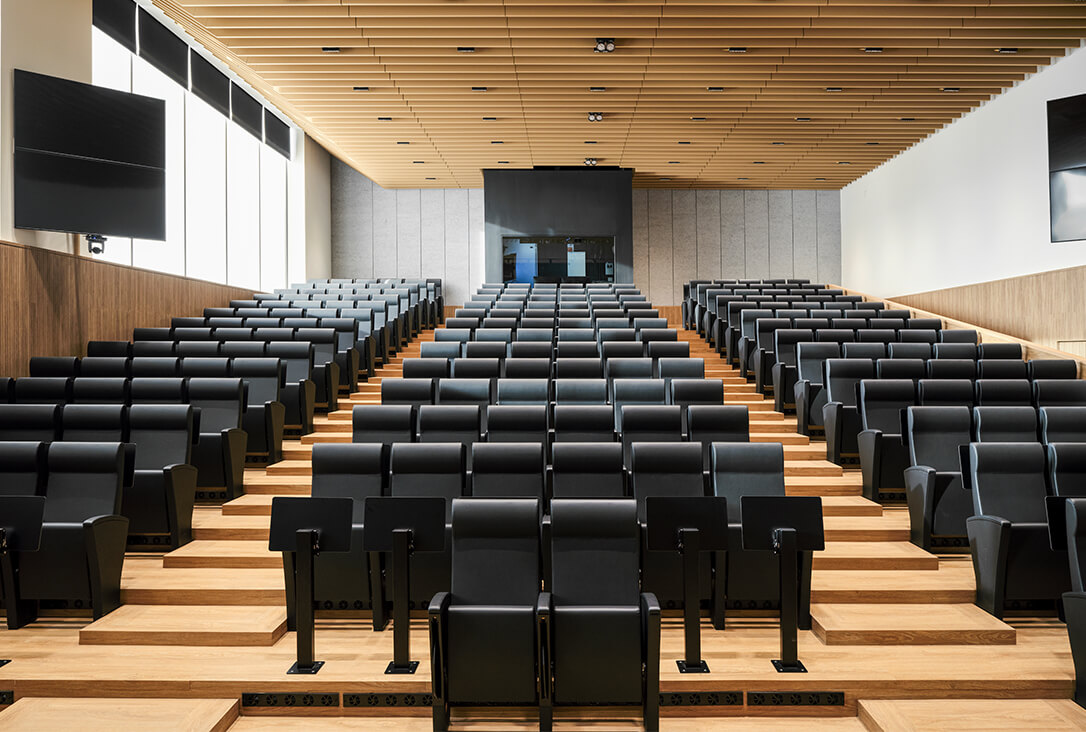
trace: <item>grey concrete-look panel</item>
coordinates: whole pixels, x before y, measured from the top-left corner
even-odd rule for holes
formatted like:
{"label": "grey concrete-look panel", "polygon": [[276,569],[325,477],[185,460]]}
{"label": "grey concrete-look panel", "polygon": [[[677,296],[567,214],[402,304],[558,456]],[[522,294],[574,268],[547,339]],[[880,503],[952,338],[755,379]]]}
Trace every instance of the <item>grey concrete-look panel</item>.
{"label": "grey concrete-look panel", "polygon": [[808,279],[818,281],[817,230],[816,199],[816,190],[796,190],[792,192],[793,216],[793,272],[795,277]]}
{"label": "grey concrete-look panel", "polygon": [[721,277],[721,255],[720,190],[697,190],[696,195],[696,216],[697,264],[696,277],[688,279],[717,279]]}
{"label": "grey concrete-look panel", "polygon": [[649,253],[649,300],[658,305],[675,305],[673,270],[672,189],[650,189],[648,195]]}
{"label": "grey concrete-look panel", "polygon": [[402,277],[416,278],[420,276],[421,268],[421,191],[417,189],[398,189],[396,193],[397,225],[397,276]]}
{"label": "grey concrete-look panel", "polygon": [[672,305],[681,302],[683,292],[683,284],[699,277],[697,237],[697,208],[696,190],[673,190],[672,203],[673,277]]}
{"label": "grey concrete-look panel", "polygon": [[748,190],[744,192],[745,224],[746,278],[769,278],[769,229],[768,190]]}
{"label": "grey concrete-look panel", "polygon": [[337,159],[331,158],[331,225],[332,269],[333,275],[339,277],[369,277],[372,270],[372,230],[371,181],[367,178]]}
{"label": "grey concrete-look panel", "polygon": [[839,284],[841,280],[841,231],[840,208],[840,192],[835,190],[820,191],[816,193],[817,212],[818,281],[830,284]]}
{"label": "grey concrete-look panel", "polygon": [[374,277],[395,276],[398,267],[397,252],[397,238],[396,191],[383,189],[375,184],[372,188],[373,214],[373,247]]}
{"label": "grey concrete-look panel", "polygon": [[633,268],[633,282],[644,294],[648,295],[649,273],[648,226],[648,189],[633,189],[632,194]]}
{"label": "grey concrete-look panel", "polygon": [[789,278],[793,276],[793,215],[792,190],[769,190],[768,194],[769,228],[769,275],[774,278]]}
{"label": "grey concrete-look panel", "polygon": [[445,278],[445,247],[444,238],[445,216],[445,191],[441,189],[423,189],[421,193],[421,224],[420,228],[421,244],[421,268],[420,277],[429,278]]}
{"label": "grey concrete-look panel", "polygon": [[725,279],[747,278],[745,239],[745,198],[743,190],[721,190],[720,195],[721,251],[721,277]]}
{"label": "grey concrete-look panel", "polygon": [[469,192],[465,189],[447,189],[444,195],[444,230],[445,280],[443,285],[446,305],[461,305],[467,300],[468,288],[469,198]]}

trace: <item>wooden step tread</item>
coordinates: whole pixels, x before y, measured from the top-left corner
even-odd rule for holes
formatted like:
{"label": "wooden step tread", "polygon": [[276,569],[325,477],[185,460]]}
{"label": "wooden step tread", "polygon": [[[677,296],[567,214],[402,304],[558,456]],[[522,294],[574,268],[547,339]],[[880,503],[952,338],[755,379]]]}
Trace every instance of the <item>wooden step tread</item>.
{"label": "wooden step tread", "polygon": [[884,567],[870,567],[873,557],[869,557],[864,566],[856,561],[856,568],[828,569],[816,569],[812,574],[812,602],[830,603],[969,603],[975,601],[975,579],[970,561],[940,562],[937,571],[911,568],[896,569]]}
{"label": "wooden step tread", "polygon": [[909,538],[909,519],[907,513],[900,511],[888,511],[878,516],[826,516],[823,521],[826,541],[876,541],[907,542]]}
{"label": "wooden step tread", "polygon": [[282,553],[269,551],[267,541],[196,540],[163,556],[163,568],[265,568],[282,570]]}
{"label": "wooden step tread", "polygon": [[225,732],[239,718],[239,701],[235,699],[157,699],[75,698],[23,697],[0,713],[0,727],[7,732],[41,732],[45,730],[78,730],[82,732],[116,732],[120,730],[156,730],[160,732]]}
{"label": "wooden step tread", "polygon": [[813,567],[817,570],[888,570],[892,569],[939,570],[939,558],[908,542],[827,541],[825,550],[813,553]]}
{"label": "wooden step tread", "polygon": [[162,560],[156,560],[157,567],[141,568],[138,562],[126,559],[121,581],[121,599],[125,604],[138,605],[261,605],[283,606],[285,600],[284,575],[281,567],[264,569],[244,568],[207,569],[203,568],[167,568],[162,566]]}
{"label": "wooden step tread", "polygon": [[1050,732],[1068,732],[1086,729],[1086,711],[1069,699],[919,699],[915,700],[859,700],[858,705],[858,719],[872,732],[967,732],[983,730],[992,731],[1004,730],[1011,731],[1032,730]]}
{"label": "wooden step tread", "polygon": [[[855,717],[679,717],[668,716],[661,723],[661,728],[670,732],[730,732],[734,731],[793,732],[800,730],[812,732],[864,732],[864,725]],[[430,718],[401,716],[377,717],[368,715],[364,717],[306,717],[304,728],[307,732],[385,732],[429,732],[433,729]],[[554,730],[558,732],[590,729],[594,732],[628,732],[642,728],[636,712],[625,711],[620,708],[604,708],[598,711],[583,708],[565,709],[559,707],[554,710]],[[538,717],[533,719],[530,709],[518,714],[504,710],[488,710],[476,716],[475,710],[454,710],[452,717],[454,729],[466,732],[502,729],[515,730],[530,730],[538,727]],[[231,732],[296,732],[299,728],[298,717],[278,717],[261,715],[241,717],[231,728]]]}
{"label": "wooden step tread", "polygon": [[269,515],[226,515],[218,511],[213,514],[209,511],[201,512],[194,512],[193,521],[193,539],[198,540],[256,540],[267,541],[269,536],[270,520]]}
{"label": "wooden step tread", "polygon": [[125,605],[81,629],[79,639],[80,645],[172,645],[195,646],[271,646],[286,633],[286,611],[283,607],[260,606],[206,606]]}
{"label": "wooden step tread", "polygon": [[1016,630],[973,604],[811,604],[812,632],[827,645],[984,645],[1015,644]]}

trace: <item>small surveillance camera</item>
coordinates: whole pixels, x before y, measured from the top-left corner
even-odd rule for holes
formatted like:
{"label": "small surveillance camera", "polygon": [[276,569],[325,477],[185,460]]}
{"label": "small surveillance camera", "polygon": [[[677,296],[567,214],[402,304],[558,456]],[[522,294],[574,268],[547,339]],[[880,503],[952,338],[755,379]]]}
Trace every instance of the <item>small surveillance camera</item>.
{"label": "small surveillance camera", "polygon": [[100,254],[104,253],[106,237],[95,234],[87,234],[86,237],[89,253],[94,254]]}

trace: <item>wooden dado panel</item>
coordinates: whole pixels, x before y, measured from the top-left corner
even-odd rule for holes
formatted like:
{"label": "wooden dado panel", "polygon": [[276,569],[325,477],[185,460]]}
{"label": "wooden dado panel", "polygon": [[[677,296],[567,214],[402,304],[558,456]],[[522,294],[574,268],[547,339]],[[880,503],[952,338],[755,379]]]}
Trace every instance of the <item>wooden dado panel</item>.
{"label": "wooden dado panel", "polygon": [[898,297],[896,301],[1003,333],[1056,349],[1060,341],[1086,340],[1086,266],[1082,266]]}
{"label": "wooden dado panel", "polygon": [[213,283],[119,265],[52,251],[0,241],[0,376],[26,376],[31,356],[84,355],[89,340],[129,340],[135,327],[168,325],[171,316],[200,314],[204,307],[224,305],[231,299],[244,299],[252,296],[250,291]]}

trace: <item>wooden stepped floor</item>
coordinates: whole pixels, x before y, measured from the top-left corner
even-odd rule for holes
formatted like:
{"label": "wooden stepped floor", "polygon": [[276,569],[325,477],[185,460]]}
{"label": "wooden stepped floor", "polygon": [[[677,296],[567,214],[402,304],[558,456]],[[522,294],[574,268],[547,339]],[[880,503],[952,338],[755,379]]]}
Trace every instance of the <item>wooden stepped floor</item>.
{"label": "wooden stepped floor", "polygon": [[859,721],[871,732],[954,732],[1005,731],[1068,732],[1086,729],[1086,710],[1068,699],[1002,700],[955,699],[951,700],[862,700],[859,704]]}
{"label": "wooden stepped floor", "polygon": [[1017,641],[1015,629],[972,604],[811,604],[812,632],[827,645],[944,645],[1013,644]]}
{"label": "wooden stepped floor", "polygon": [[67,730],[77,730],[81,732],[144,732],[149,729],[158,732],[226,732],[239,717],[239,703],[237,699],[202,699],[192,698],[170,699],[137,698],[131,699],[91,699],[34,697],[24,697],[0,713],[0,728],[8,732],[41,732]]}
{"label": "wooden stepped floor", "polygon": [[286,612],[284,607],[222,606],[205,606],[126,605],[81,629],[79,637],[79,644],[134,645],[233,646],[272,646],[286,631]]}
{"label": "wooden stepped floor", "polygon": [[[763,732],[863,732],[868,728],[856,717],[817,718],[813,717],[783,717],[777,718],[755,717],[700,717],[696,718],[666,717],[660,727],[667,732],[738,732],[756,730]],[[383,717],[323,717],[306,719],[305,732],[431,732],[432,726],[430,719],[397,716]],[[638,717],[627,710],[611,709],[592,715],[580,710],[569,714],[559,708],[555,710],[554,731],[561,732],[588,730],[595,732],[629,732],[641,729]],[[517,715],[494,709],[478,709],[465,714],[453,714],[452,728],[458,732],[492,732],[496,729],[531,732],[538,729],[538,720],[528,711]],[[262,716],[243,716],[230,728],[231,732],[298,732],[297,717]]]}

